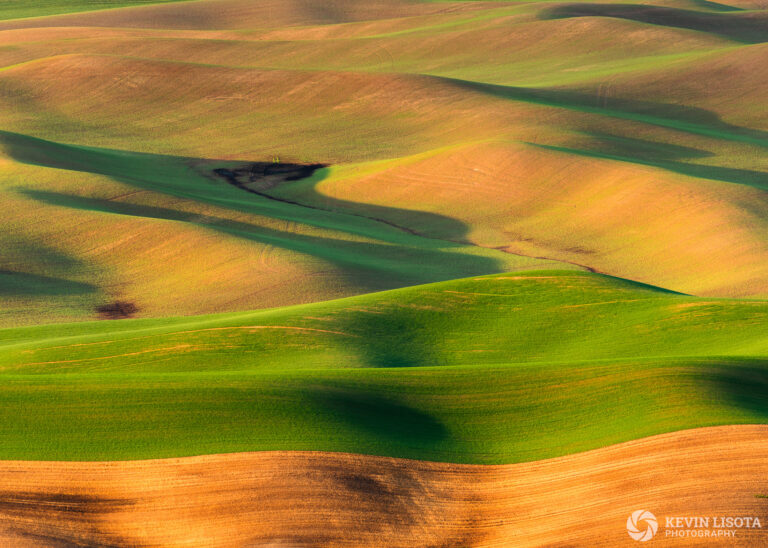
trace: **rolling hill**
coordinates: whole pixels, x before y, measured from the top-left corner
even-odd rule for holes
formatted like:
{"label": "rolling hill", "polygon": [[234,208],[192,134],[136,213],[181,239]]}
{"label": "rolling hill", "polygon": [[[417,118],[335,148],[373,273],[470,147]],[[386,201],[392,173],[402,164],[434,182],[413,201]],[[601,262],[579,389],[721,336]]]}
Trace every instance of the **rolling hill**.
{"label": "rolling hill", "polygon": [[[625,530],[626,508],[649,506],[668,515],[683,515],[692,508],[708,515],[731,511],[747,515],[763,512],[759,495],[764,493],[765,459],[761,458],[765,445],[766,426],[704,428],[659,436],[551,460],[502,466],[459,465],[336,453],[300,452],[262,452],[142,461],[62,463],[58,462],[2,462],[0,476],[7,491],[1,510],[0,538],[17,546],[63,543],[86,545],[203,545],[217,547],[244,545],[338,545],[411,547],[415,545],[532,546],[559,544],[602,546],[631,545]],[[761,529],[740,529],[729,545],[752,546],[761,541]],[[701,546],[702,539],[681,537],[671,541],[680,546]]]}
{"label": "rolling hill", "polygon": [[[761,0],[615,2],[360,0],[50,0],[30,3],[11,0],[0,5],[0,304],[0,544],[15,546],[615,546],[631,542],[623,522],[639,507],[656,513],[664,535],[664,515],[752,515],[768,521],[765,458],[768,417],[768,108],[768,10]],[[734,545],[756,545],[763,531],[739,531]]]}
{"label": "rolling hill", "polygon": [[[4,244],[18,251],[3,265],[14,306],[1,322],[5,326],[95,318],[95,308],[116,299],[134,302],[142,316],[209,313],[287,305],[472,275],[548,266],[543,258],[693,294],[720,297],[766,296],[765,177],[759,159],[765,147],[760,35],[734,36],[743,28],[760,28],[760,13],[686,8],[674,19],[694,18],[684,26],[638,21],[631,6],[618,18],[609,4],[584,5],[583,11],[537,3],[338,3],[316,10],[311,2],[259,3],[218,0],[160,5],[4,22],[0,36],[0,122],[5,130],[2,196],[17,214],[4,225],[12,238]],[[206,184],[218,162],[267,162],[327,165],[318,177],[265,188],[265,194],[299,203],[264,203],[265,198],[221,189],[227,203],[160,184],[145,172],[165,163],[163,175],[191,189]],[[413,259],[393,259],[382,269],[380,256],[402,251],[390,242],[407,238],[411,257],[425,255],[441,273],[414,272]],[[270,226],[262,238],[244,238],[210,227],[221,220],[253,233],[247,225]],[[38,291],[34,276],[56,279],[55,307],[45,306],[51,296]],[[315,207],[339,216],[332,233],[317,225]],[[30,267],[43,252],[50,267]],[[348,228],[368,217],[372,229]],[[116,207],[76,199],[124,202]],[[660,6],[647,17],[667,19]],[[724,21],[730,33],[710,32]],[[57,161],[74,147],[76,159]],[[409,231],[432,239],[411,239]]]}
{"label": "rolling hill", "polygon": [[[505,463],[544,459],[670,431],[721,424],[764,423],[768,418],[765,323],[768,309],[762,301],[709,300],[676,294],[596,274],[562,271],[537,271],[452,281],[270,311],[187,318],[53,325],[0,331],[0,364],[6,384],[3,392],[6,430],[0,456],[7,459],[114,460],[262,450],[324,450],[468,463]],[[14,402],[25,402],[36,410],[20,421]],[[66,439],[55,434],[66,423]]]}

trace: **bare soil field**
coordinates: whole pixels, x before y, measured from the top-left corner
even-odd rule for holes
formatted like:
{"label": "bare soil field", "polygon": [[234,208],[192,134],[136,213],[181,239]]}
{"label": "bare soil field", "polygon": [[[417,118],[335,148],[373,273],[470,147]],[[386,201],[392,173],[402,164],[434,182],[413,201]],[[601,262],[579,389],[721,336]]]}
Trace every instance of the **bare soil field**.
{"label": "bare soil field", "polygon": [[[660,522],[654,544],[696,546],[701,539],[667,537],[665,516],[756,517],[768,527],[768,499],[760,496],[768,493],[768,426],[730,426],[698,429],[662,435],[556,459],[502,466],[459,465],[339,453],[303,452],[258,452],[159,460],[112,462],[4,462],[0,464],[0,543],[5,546],[399,546],[618,546],[635,544],[626,533],[626,518],[638,508],[652,511]],[[727,541],[728,545],[754,546],[767,538],[763,528],[741,528]]]}

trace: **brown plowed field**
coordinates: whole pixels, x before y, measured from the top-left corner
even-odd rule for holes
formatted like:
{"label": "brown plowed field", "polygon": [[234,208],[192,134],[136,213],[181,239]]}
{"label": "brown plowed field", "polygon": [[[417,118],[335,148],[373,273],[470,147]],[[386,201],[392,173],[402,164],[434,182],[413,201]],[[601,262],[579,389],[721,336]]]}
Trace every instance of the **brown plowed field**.
{"label": "brown plowed field", "polygon": [[[660,530],[650,544],[718,546],[721,542],[697,538],[667,538],[665,520],[667,516],[755,516],[768,528],[768,499],[758,496],[768,492],[768,426],[732,426],[691,430],[654,437],[552,460],[499,466],[459,465],[337,453],[301,452],[246,453],[148,461],[75,463],[53,462],[3,462],[0,466],[0,546],[403,546],[616,546],[636,544],[626,533],[626,519],[633,510],[646,509],[657,515]],[[768,532],[758,529],[739,529],[725,544],[753,546],[768,542]]]}

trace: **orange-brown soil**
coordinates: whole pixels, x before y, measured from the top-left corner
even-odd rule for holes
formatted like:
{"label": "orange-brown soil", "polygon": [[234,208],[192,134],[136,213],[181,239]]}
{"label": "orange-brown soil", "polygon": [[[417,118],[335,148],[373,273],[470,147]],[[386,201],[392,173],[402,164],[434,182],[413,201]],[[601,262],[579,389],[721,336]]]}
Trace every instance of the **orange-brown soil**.
{"label": "orange-brown soil", "polygon": [[626,531],[626,519],[634,510],[647,509],[657,516],[660,527],[653,544],[682,546],[701,545],[702,539],[666,537],[665,518],[669,516],[753,516],[759,518],[764,529],[738,529],[728,545],[754,546],[768,541],[768,499],[757,496],[768,493],[768,426],[727,426],[672,433],[551,460],[500,466],[459,465],[347,454],[310,452],[264,452],[125,462],[0,462],[0,545],[5,546],[417,546],[634,546]]}

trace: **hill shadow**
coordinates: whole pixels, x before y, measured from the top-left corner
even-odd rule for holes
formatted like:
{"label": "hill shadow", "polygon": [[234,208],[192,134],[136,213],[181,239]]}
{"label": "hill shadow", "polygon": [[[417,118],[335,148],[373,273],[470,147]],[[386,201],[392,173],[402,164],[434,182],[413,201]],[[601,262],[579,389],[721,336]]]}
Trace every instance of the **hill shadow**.
{"label": "hill shadow", "polygon": [[[674,147],[670,147],[669,151],[657,154],[649,153],[649,149],[644,149],[640,146],[633,148],[633,143],[639,140],[605,134],[591,133],[583,133],[594,138],[594,148],[582,149],[560,146],[531,143],[527,144],[540,148],[580,156],[618,161],[659,168],[675,173],[692,177],[734,184],[744,185],[763,190],[768,190],[768,173],[759,171],[682,162],[676,159],[685,157],[702,158],[709,156],[707,152],[694,149],[690,154],[681,154],[679,149],[676,153]],[[647,145],[649,141],[640,141],[640,145]],[[666,146],[663,142],[655,144]]]}
{"label": "hill shadow", "polygon": [[439,77],[443,80],[454,85],[498,98],[560,108],[592,114],[596,114],[634,121],[714,138],[741,142],[762,147],[768,147],[768,132],[734,125],[721,120],[717,114],[702,108],[623,98],[610,98],[611,107],[604,105],[599,96],[592,94],[564,89],[517,87],[450,78]]}
{"label": "hill shadow", "polygon": [[17,271],[0,270],[0,296],[48,296],[81,295],[99,292],[99,288],[94,285],[62,278]]}
{"label": "hill shadow", "polygon": [[359,387],[325,386],[308,389],[300,395],[321,413],[341,423],[347,424],[364,435],[374,435],[386,442],[409,447],[438,444],[449,439],[449,433],[446,427],[433,416],[409,405],[394,396],[383,396]]}
{"label": "hill shadow", "polygon": [[628,157],[635,157],[640,160],[657,161],[675,161],[683,159],[700,159],[709,158],[715,155],[709,151],[692,147],[622,135],[617,135],[601,131],[586,130],[578,132],[586,137],[604,153]]}
{"label": "hill shadow", "polygon": [[[61,144],[10,132],[0,132],[0,144],[15,161],[33,165],[101,175],[130,186],[235,211],[286,221],[286,230],[233,220],[214,215],[203,215],[167,208],[139,205],[107,199],[86,198],[68,194],[28,189],[19,191],[28,197],[44,203],[85,210],[185,222],[238,237],[294,251],[325,260],[339,267],[342,275],[365,291],[387,289],[420,283],[503,271],[501,263],[490,257],[464,253],[455,242],[430,239],[377,219],[346,212],[332,211],[278,199],[261,193],[245,192],[213,173],[214,169],[236,169],[244,163],[211,159],[169,156]],[[450,226],[453,234],[466,234],[469,228],[459,221],[431,213],[424,213],[433,222]],[[412,211],[387,208],[390,216],[421,214]],[[291,223],[307,227],[306,233],[297,232]],[[319,169],[313,176],[324,177],[324,170]],[[338,238],[327,232],[338,231]]]}
{"label": "hill shadow", "polygon": [[692,3],[701,8],[717,12],[734,12],[747,11],[742,8],[719,3],[706,0],[690,0]]}
{"label": "hill shadow", "polygon": [[[163,220],[182,222],[242,239],[293,251],[324,260],[340,268],[340,273],[362,289],[373,291],[454,278],[457,271],[469,275],[500,271],[495,260],[442,249],[432,249],[414,246],[395,246],[387,243],[365,242],[325,237],[286,231],[211,215],[204,215],[172,209],[83,197],[61,193],[32,190],[18,190],[21,194],[41,203],[80,210]],[[450,262],[452,270],[445,269],[446,260]]]}
{"label": "hill shadow", "polygon": [[715,395],[722,398],[727,402],[742,410],[747,412],[755,418],[764,421],[768,420],[768,361],[751,359],[740,362],[721,364],[703,376],[705,384],[714,390]]}
{"label": "hill shadow", "polygon": [[367,366],[379,368],[391,368],[431,366],[441,365],[439,348],[440,342],[445,333],[439,326],[439,313],[429,310],[421,310],[405,303],[398,307],[390,306],[384,309],[354,311],[345,315],[345,319],[341,326],[341,330],[357,336],[346,340],[345,345],[354,347]]}
{"label": "hill shadow", "polygon": [[[408,231],[375,218],[333,211],[279,199],[260,192],[243,191],[239,184],[234,184],[227,173],[254,165],[265,165],[265,162],[238,162],[226,160],[161,155],[65,144],[0,130],[0,143],[8,155],[18,162],[45,167],[102,175],[131,186],[242,212],[269,216],[318,228],[338,230],[393,243],[402,243],[402,232]],[[420,215],[429,222],[450,226],[453,233],[466,234],[469,228],[460,221],[433,213],[402,210],[395,208],[384,208],[394,215],[399,213]],[[319,181],[328,173],[320,164],[314,164],[310,176]]]}
{"label": "hill shadow", "polygon": [[[718,3],[720,13],[706,12],[659,6],[636,4],[608,4],[572,3],[545,9],[538,16],[542,19],[556,19],[580,17],[606,17],[630,20],[648,24],[704,32],[721,36],[734,41],[749,44],[768,42],[768,15],[761,13],[725,13],[738,10],[739,8],[728,10]],[[712,3],[707,2],[707,8]]]}
{"label": "hill shadow", "polygon": [[[433,213],[344,200],[320,194],[316,189],[317,185],[326,178],[329,166],[318,164],[304,166],[305,177],[287,177],[278,182],[270,181],[270,175],[260,175],[265,169],[265,163],[252,163],[233,170],[214,169],[215,173],[237,188],[275,201],[320,211],[340,214],[376,222],[414,236],[471,245],[465,236],[468,232],[468,227],[456,219]],[[300,181],[311,184],[311,190],[307,195],[310,199],[305,202],[268,192],[272,190],[277,190],[285,183]],[[289,172],[298,171],[288,163],[284,169]],[[438,231],[440,236],[429,234]],[[416,222],[407,223],[405,219]],[[418,225],[419,229],[411,228]],[[251,174],[257,173],[256,178]]]}

